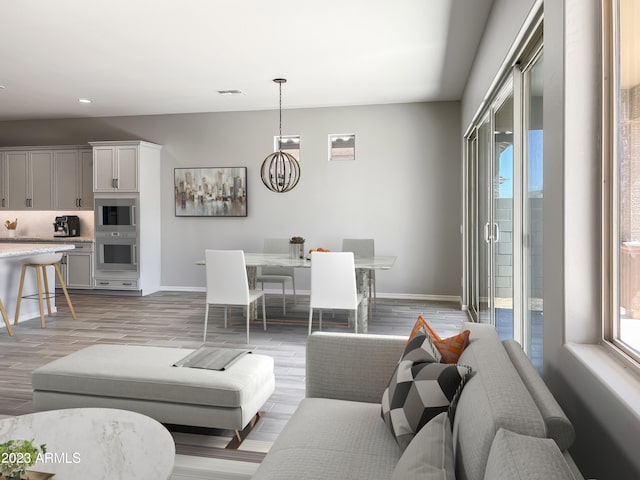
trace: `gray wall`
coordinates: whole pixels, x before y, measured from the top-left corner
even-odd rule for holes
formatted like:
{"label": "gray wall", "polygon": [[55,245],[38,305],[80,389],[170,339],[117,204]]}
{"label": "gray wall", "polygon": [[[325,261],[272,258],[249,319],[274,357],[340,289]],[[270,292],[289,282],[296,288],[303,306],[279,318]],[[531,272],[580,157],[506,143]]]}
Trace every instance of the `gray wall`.
{"label": "gray wall", "polygon": [[[269,111],[12,122],[0,122],[0,145],[78,144],[95,140],[143,139],[163,145],[162,158],[162,286],[170,288],[204,287],[204,270],[192,263],[203,257],[204,248],[236,248],[260,252],[263,238],[301,235],[307,239],[307,248],[322,247],[339,251],[342,237],[371,237],[375,239],[377,254],[399,256],[393,270],[377,275],[378,292],[403,295],[460,296],[461,270],[460,247],[461,202],[460,191],[461,165],[459,143],[460,106],[458,102],[446,102],[315,109],[285,110],[283,114],[283,134],[301,134],[301,181],[292,192],[281,194],[271,193],[260,183],[259,170],[262,160],[273,150],[273,136],[277,134],[278,111]],[[248,166],[248,218],[178,218],[174,216],[173,183],[174,167]],[[327,162],[327,136],[331,133],[356,133],[356,162]],[[297,271],[299,289],[308,288],[308,272]]]}
{"label": "gray wall", "polygon": [[[602,364],[612,364],[609,377],[628,379],[627,392],[637,391],[640,382],[612,360],[605,362],[598,358],[600,340],[602,275],[600,249],[601,213],[600,204],[600,77],[599,62],[600,0],[544,0],[544,250],[544,378],[576,428],[577,439],[570,452],[586,477],[602,479],[640,479],[640,458],[637,454],[637,446],[640,441],[640,422],[635,408],[629,405],[610,384]],[[462,131],[466,130],[532,6],[534,0],[495,0],[491,16],[462,103]],[[590,353],[595,362],[588,363],[580,352]]]}

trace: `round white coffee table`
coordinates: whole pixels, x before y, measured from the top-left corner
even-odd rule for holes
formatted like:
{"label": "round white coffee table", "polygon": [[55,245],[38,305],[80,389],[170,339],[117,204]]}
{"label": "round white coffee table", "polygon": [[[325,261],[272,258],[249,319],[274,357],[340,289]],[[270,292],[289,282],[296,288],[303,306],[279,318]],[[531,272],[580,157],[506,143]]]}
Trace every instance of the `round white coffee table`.
{"label": "round white coffee table", "polygon": [[79,408],[40,412],[0,420],[0,444],[12,439],[34,440],[36,445],[46,444],[47,454],[42,462],[37,462],[30,470],[54,473],[63,480],[135,479],[169,479],[173,470],[175,455],[175,445],[172,437],[162,424],[144,415],[122,410],[98,408]]}

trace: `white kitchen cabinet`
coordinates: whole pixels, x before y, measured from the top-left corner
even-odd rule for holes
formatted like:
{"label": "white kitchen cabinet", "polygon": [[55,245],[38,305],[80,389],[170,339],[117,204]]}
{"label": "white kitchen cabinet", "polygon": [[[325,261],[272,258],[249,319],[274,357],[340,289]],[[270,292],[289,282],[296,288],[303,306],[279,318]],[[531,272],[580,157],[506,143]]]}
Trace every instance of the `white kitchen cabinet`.
{"label": "white kitchen cabinet", "polygon": [[60,210],[71,210],[78,209],[93,210],[93,153],[91,149],[72,149],[68,150],[54,150],[54,203],[53,208]]}
{"label": "white kitchen cabinet", "polygon": [[[163,146],[143,141],[111,141],[89,142],[93,146],[94,160],[94,199],[105,199],[113,200],[134,198],[137,203],[137,210],[135,234],[135,244],[137,248],[137,270],[118,270],[107,268],[100,261],[100,247],[96,247],[95,263],[95,289],[113,289],[136,290],[145,295],[158,291],[160,287],[161,251],[160,247],[161,229],[161,150]],[[99,216],[94,225],[99,230]]]}
{"label": "white kitchen cabinet", "polygon": [[92,149],[83,149],[79,151],[79,163],[81,167],[81,171],[78,179],[79,181],[79,208],[89,210],[93,210],[94,206],[93,181],[93,153]]}
{"label": "white kitchen cabinet", "polygon": [[139,190],[139,166],[140,142],[113,144],[115,142],[92,142],[93,147],[94,166],[93,189],[95,193],[110,193],[114,192],[127,193],[137,193]]}
{"label": "white kitchen cabinet", "polygon": [[49,150],[28,151],[22,150],[20,151],[6,151],[4,155],[4,168],[6,208],[12,210],[23,210],[27,209],[40,210],[51,209],[53,197],[53,152]]}
{"label": "white kitchen cabinet", "polygon": [[62,261],[62,272],[67,288],[84,289],[92,289],[94,285],[94,258],[93,243],[75,243],[75,249],[65,252]]}
{"label": "white kitchen cabinet", "polygon": [[5,164],[5,152],[0,152],[0,209],[8,209],[7,200],[7,188],[6,186],[7,180]]}
{"label": "white kitchen cabinet", "polygon": [[64,210],[93,209],[93,152],[90,148],[79,146],[52,146],[48,147],[3,147],[0,151],[0,208],[7,210]]}

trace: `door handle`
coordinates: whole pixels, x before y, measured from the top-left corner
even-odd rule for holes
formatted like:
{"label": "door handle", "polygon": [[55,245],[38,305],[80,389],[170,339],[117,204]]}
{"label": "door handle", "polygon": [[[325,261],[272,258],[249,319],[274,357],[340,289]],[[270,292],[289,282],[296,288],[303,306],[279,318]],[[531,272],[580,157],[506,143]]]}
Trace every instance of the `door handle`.
{"label": "door handle", "polygon": [[484,239],[486,243],[489,243],[491,239],[489,233],[489,228],[490,226],[488,222],[484,224]]}
{"label": "door handle", "polygon": [[134,244],[133,247],[133,265],[137,265],[137,245]]}
{"label": "door handle", "polygon": [[493,238],[496,243],[499,242],[500,235],[500,231],[499,227],[497,223],[494,223],[494,234]]}

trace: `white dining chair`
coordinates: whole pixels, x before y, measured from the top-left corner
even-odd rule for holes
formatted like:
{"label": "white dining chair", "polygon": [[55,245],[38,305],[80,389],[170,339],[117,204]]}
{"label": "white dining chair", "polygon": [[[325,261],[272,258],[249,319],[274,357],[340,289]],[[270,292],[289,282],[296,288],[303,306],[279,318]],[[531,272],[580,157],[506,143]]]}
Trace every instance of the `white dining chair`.
{"label": "white dining chair", "polygon": [[[356,285],[354,256],[352,252],[312,252],[311,257],[311,285],[309,319],[309,334],[311,334],[314,309],[319,309],[319,328],[322,329],[322,309],[330,309],[350,310],[357,312],[358,306],[362,300],[362,294],[358,294]],[[356,317],[355,326],[355,334],[358,328]]]}
{"label": "white dining chair", "polygon": [[250,304],[262,297],[262,305],[263,327],[266,332],[266,317],[265,302],[263,292],[249,289],[244,254],[242,250],[205,250],[206,280],[206,302],[203,343],[206,341],[209,304],[224,305],[224,326],[227,327],[228,305],[246,306],[246,340],[249,344],[250,314]]}
{"label": "white dining chair", "polygon": [[[353,252],[356,258],[360,257],[363,258],[373,258],[375,255],[374,239],[366,239],[344,238],[342,245],[342,252]],[[368,285],[370,298],[372,297],[375,306],[377,296],[376,289],[376,283],[375,270],[371,269],[369,272],[369,281]]]}
{"label": "white dining chair", "polygon": [[[260,283],[262,291],[264,288],[264,284],[273,283],[281,284],[282,288],[282,299],[283,315],[286,316],[286,300],[285,285],[287,281],[291,281],[293,292],[294,304],[297,304],[296,295],[294,267],[276,267],[262,266],[259,274],[256,278],[256,283]],[[270,238],[264,240],[263,249],[263,253],[274,253],[289,254],[289,239]]]}

